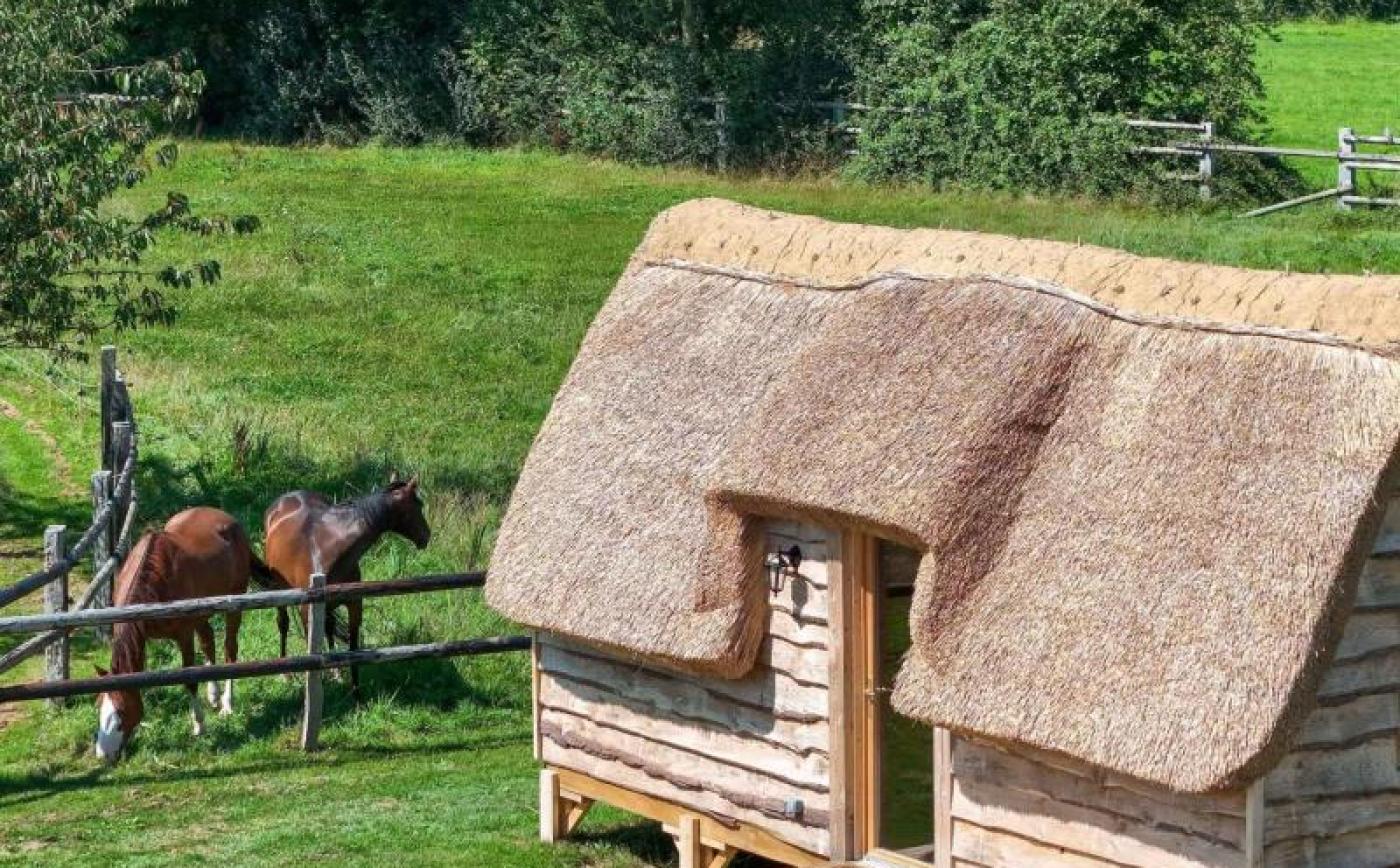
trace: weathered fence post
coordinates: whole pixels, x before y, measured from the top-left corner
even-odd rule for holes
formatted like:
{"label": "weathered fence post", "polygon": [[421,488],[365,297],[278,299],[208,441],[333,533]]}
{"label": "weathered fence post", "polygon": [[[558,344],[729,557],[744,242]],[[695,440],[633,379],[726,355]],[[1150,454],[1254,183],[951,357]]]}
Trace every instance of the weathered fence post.
{"label": "weathered fence post", "polygon": [[[45,649],[45,682],[67,681],[69,675],[69,640],[66,632]],[[46,569],[63,561],[66,555],[66,527],[62,525],[51,525],[46,529],[44,539],[44,561]],[[44,609],[46,614],[55,614],[67,610],[68,576],[66,571],[44,587]],[[49,705],[56,708],[63,704],[61,699],[49,699]]]}
{"label": "weathered fence post", "polygon": [[[132,446],[132,422],[128,420],[119,420],[112,423],[113,474],[120,475]],[[135,482],[127,486],[125,496],[115,503],[109,519],[109,536],[113,548],[121,544],[120,535],[126,512],[130,507]],[[112,483],[114,490],[117,484],[115,475]]]}
{"label": "weathered fence post", "polygon": [[1211,188],[1214,166],[1214,152],[1212,148],[1214,133],[1214,124],[1210,121],[1204,121],[1201,125],[1201,136],[1202,148],[1199,159],[1199,166],[1200,184],[1199,191],[1201,200],[1210,200],[1212,193]]}
{"label": "weathered fence post", "polygon": [[1349,160],[1354,156],[1356,151],[1354,133],[1353,128],[1344,128],[1339,129],[1338,138],[1338,181],[1337,185],[1340,192],[1337,199],[1337,207],[1341,210],[1351,210],[1351,205],[1346,201],[1347,197],[1354,194],[1355,190],[1356,173],[1354,165]]}
{"label": "weathered fence post", "polygon": [[714,119],[716,126],[718,143],[717,164],[719,171],[726,171],[729,163],[730,142],[727,103],[727,97],[717,97],[714,102]]}
{"label": "weathered fence post", "polygon": [[[92,558],[94,577],[113,555],[116,545],[116,536],[121,530],[114,522],[110,522],[100,530],[94,542]],[[112,471],[104,469],[93,473],[91,480],[91,489],[94,514],[113,497]],[[108,577],[92,597],[92,607],[103,608],[111,605],[112,578]],[[104,643],[110,643],[112,632],[111,625],[104,625],[94,628],[97,635]]]}
{"label": "weathered fence post", "polygon": [[[306,673],[301,748],[306,751],[317,750],[321,719],[323,697],[321,672],[313,670]],[[309,604],[307,631],[309,655],[320,655],[323,650],[326,606],[323,600]],[[324,590],[326,577],[321,573],[315,573],[310,578],[309,590]]]}
{"label": "weathered fence post", "polygon": [[112,448],[112,425],[113,387],[116,375],[116,348],[110,345],[102,346],[100,358],[100,399],[101,443],[100,468],[111,470],[115,467]]}

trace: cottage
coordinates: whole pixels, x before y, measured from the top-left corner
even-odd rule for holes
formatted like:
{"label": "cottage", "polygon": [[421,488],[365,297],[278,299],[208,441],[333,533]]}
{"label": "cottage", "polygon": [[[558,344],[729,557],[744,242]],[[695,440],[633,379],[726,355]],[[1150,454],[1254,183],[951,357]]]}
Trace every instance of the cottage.
{"label": "cottage", "polygon": [[1400,425],[1400,279],[1287,275],[1146,259],[1098,248],[961,233],[840,225],[705,199],[659,215],[591,330],[529,457],[498,540],[487,590],[493,606],[537,631],[534,698],[543,837],[566,836],[597,799],[660,821],[678,838],[683,866],[721,866],[742,850],[798,866],[844,860],[946,866],[1379,866],[1400,863],[1400,509],[1393,504]]}

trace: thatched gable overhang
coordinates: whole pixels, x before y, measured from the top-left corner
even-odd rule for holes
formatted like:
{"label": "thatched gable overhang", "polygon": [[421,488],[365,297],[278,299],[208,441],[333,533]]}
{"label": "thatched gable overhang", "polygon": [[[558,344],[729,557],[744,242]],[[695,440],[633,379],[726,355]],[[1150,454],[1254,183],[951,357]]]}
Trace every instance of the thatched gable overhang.
{"label": "thatched gable overhang", "polygon": [[[669,665],[734,677],[750,668],[764,631],[766,599],[756,539],[763,516],[794,517],[891,536],[923,551],[914,607],[913,650],[899,676],[895,707],[928,722],[1061,752],[1187,792],[1231,787],[1266,769],[1310,704],[1374,535],[1400,436],[1400,371],[1390,357],[1400,329],[1400,283],[1378,279],[1297,277],[1167,263],[1066,244],[845,226],[704,201],[662,214],[593,327],[532,450],[495,549],[489,600],[514,619]],[[1359,286],[1342,314],[1328,280]],[[1001,277],[966,271],[992,260]]]}

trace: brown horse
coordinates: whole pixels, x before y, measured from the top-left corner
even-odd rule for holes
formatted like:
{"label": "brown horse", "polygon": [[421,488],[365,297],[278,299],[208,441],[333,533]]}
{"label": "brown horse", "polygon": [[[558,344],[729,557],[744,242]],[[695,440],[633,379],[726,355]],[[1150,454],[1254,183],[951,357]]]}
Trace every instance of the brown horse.
{"label": "brown horse", "polygon": [[[252,552],[246,533],[233,517],[218,509],[197,506],[174,515],[161,530],[142,535],[117,575],[113,596],[113,606],[166,602],[246,592],[251,571],[263,586],[281,586]],[[207,665],[215,663],[214,632],[207,616],[120,624],[113,627],[112,671],[121,675],[145,670],[147,640],[161,638],[177,642],[185,668],[194,664],[194,637],[198,636]],[[94,746],[97,756],[110,762],[117,760],[143,716],[143,700],[138,690],[104,692],[98,696],[99,726]],[[227,662],[236,662],[241,612],[228,612],[225,617],[224,651]],[[208,683],[208,701],[225,715],[232,711],[232,680],[226,680],[221,704],[217,682]],[[203,734],[203,716],[196,685],[188,685],[195,736]]]}
{"label": "brown horse", "polygon": [[[311,574],[321,572],[329,583],[360,582],[360,560],[368,549],[387,531],[406,537],[420,549],[427,547],[432,533],[425,519],[416,476],[405,483],[394,477],[386,488],[345,504],[335,504],[316,492],[298,491],[283,495],[269,507],[264,516],[265,554],[268,566],[291,587],[308,588]],[[357,600],[346,603],[348,628],[343,636],[351,651],[359,648],[363,604]],[[282,656],[286,657],[289,617],[285,608],[277,611]],[[338,632],[332,606],[326,608],[326,638],[332,648]],[[358,693],[358,667],[351,667],[352,691]],[[305,628],[309,610],[301,606],[302,623]]]}

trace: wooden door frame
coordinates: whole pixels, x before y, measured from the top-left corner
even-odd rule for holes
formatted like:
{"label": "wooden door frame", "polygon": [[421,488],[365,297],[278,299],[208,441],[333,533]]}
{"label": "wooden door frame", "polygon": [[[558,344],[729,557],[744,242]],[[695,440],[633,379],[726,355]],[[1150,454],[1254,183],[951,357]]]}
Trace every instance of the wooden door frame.
{"label": "wooden door frame", "polygon": [[[877,699],[880,648],[881,596],[878,592],[878,537],[848,530],[842,534],[839,574],[833,575],[830,625],[832,656],[831,698],[832,819],[831,836],[833,859],[856,859],[872,856],[891,865],[926,865],[878,846],[880,811],[881,704]],[[940,727],[934,727],[934,754],[929,758],[934,767],[934,866],[946,868],[951,865],[951,733]]]}
{"label": "wooden door frame", "polygon": [[831,697],[832,797],[832,858],[857,859],[874,850],[879,818],[879,766],[879,723],[877,703],[871,701],[876,687],[874,676],[879,658],[878,633],[879,599],[873,579],[876,574],[877,539],[866,534],[846,530],[841,537],[840,572],[829,591],[833,596],[829,624],[832,655]]}

